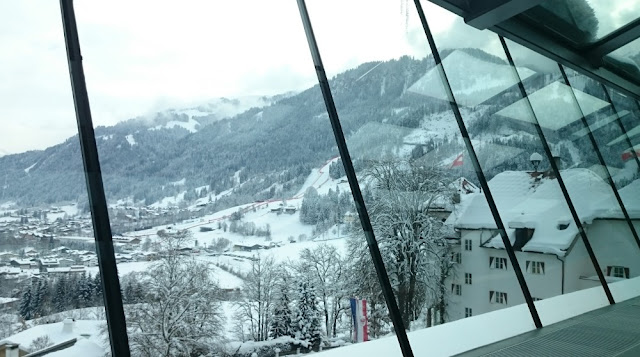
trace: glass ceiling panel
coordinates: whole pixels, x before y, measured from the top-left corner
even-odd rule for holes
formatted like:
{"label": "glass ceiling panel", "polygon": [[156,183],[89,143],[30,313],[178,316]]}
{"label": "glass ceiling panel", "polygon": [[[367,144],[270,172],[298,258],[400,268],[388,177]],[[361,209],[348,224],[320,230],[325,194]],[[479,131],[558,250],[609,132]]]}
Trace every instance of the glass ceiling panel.
{"label": "glass ceiling panel", "polygon": [[[553,82],[553,83],[529,95],[534,111],[539,117],[550,118],[555,118],[555,120],[548,120],[540,123],[541,126],[553,130],[558,130],[580,119],[580,112],[573,109],[573,99],[571,93],[571,88],[559,82]],[[496,114],[515,119],[527,122],[531,121],[530,112],[525,99],[522,99],[496,113]],[[585,116],[586,116],[610,104],[590,95],[578,90],[574,90],[577,99],[582,109]]]}
{"label": "glass ceiling panel", "polygon": [[638,18],[638,14],[640,10],[640,0],[615,1],[605,0],[548,0],[522,14],[539,26],[551,31],[576,45],[585,45],[596,41]]}
{"label": "glass ceiling panel", "polygon": [[[509,66],[499,61],[482,61],[466,52],[459,50],[453,50],[443,61],[452,90],[456,94],[456,98],[459,104],[472,107],[482,103],[513,86],[518,83],[511,77],[497,74],[509,71]],[[411,92],[443,100],[447,100],[444,93],[439,75],[438,68],[434,67],[407,89]],[[532,70],[524,67],[518,69],[523,80],[536,73]]]}
{"label": "glass ceiling panel", "polygon": [[608,143],[606,144],[609,146],[614,145],[624,140],[628,137],[630,138],[640,134],[640,125],[639,125],[630,130],[625,134],[627,135],[622,135]]}
{"label": "glass ceiling panel", "polygon": [[606,126],[617,119],[629,114],[629,111],[624,110],[617,114],[613,114],[602,120],[595,123],[588,128],[584,128],[577,131],[573,134],[574,137],[579,138],[588,135],[589,131],[594,132],[597,130]]}
{"label": "glass ceiling panel", "polygon": [[604,57],[604,62],[609,67],[613,67],[618,71],[633,77],[637,80],[640,79],[640,39],[636,39],[612,52],[608,55]]}

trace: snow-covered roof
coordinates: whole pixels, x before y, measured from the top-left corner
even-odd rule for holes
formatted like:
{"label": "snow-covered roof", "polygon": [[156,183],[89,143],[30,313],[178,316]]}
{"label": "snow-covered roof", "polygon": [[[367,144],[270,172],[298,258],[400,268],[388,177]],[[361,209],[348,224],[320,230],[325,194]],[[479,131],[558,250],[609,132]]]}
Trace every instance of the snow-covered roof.
{"label": "snow-covered roof", "polygon": [[79,338],[76,343],[72,346],[68,348],[58,351],[47,354],[48,357],[65,357],[72,356],[95,357],[100,357],[104,356],[106,352],[104,347],[102,347],[96,343],[89,340],[83,338]]}
{"label": "snow-covered roof", "polygon": [[[103,347],[99,347],[103,345],[102,338],[100,334],[100,330],[105,321],[95,320],[78,320],[73,322],[73,326],[70,331],[63,331],[63,322],[38,325],[8,337],[7,340],[18,344],[23,348],[28,348],[35,339],[42,336],[48,336],[53,344],[57,344],[74,338],[78,339],[76,345],[81,344],[76,348],[78,351],[85,351],[83,348],[87,347],[87,343],[81,341],[85,341],[89,342],[93,345],[98,345],[93,348],[94,352],[99,348],[103,354],[97,352],[89,354],[74,354],[68,352],[76,350],[66,349],[62,350],[63,354],[52,353],[47,356],[82,356],[86,357],[95,356],[102,356],[107,350]],[[88,340],[80,335],[85,334],[90,335]]]}
{"label": "snow-covered roof", "polygon": [[[535,251],[562,255],[579,232],[574,222],[557,180],[550,177],[541,178],[539,182],[528,172],[508,171],[497,175],[488,183],[502,220],[508,230],[519,228],[535,229],[533,236],[521,250],[525,251]],[[583,223],[589,224],[595,219],[622,219],[623,215],[610,186],[599,176],[589,169],[564,169],[561,174],[577,213]],[[468,203],[463,203],[453,225],[461,229],[497,229],[496,225],[483,192],[472,195]],[[640,201],[636,198],[640,196],[640,182],[637,180],[619,191],[628,212],[632,218],[640,219]],[[484,244],[489,247],[504,248],[501,238],[497,235]],[[509,236],[512,243],[516,240],[511,230]]]}

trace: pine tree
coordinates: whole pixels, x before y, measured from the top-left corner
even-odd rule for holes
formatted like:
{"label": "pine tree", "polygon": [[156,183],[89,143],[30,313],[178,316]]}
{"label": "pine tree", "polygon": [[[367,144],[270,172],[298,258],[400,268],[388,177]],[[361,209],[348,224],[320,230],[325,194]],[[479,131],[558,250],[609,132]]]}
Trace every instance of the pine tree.
{"label": "pine tree", "polygon": [[313,286],[306,282],[301,282],[299,290],[299,295],[296,314],[294,321],[294,332],[297,339],[308,342],[310,347],[318,346],[322,340],[322,330],[320,320],[320,313],[317,306],[315,291]]}
{"label": "pine tree", "polygon": [[40,317],[41,316],[47,315],[50,310],[49,301],[49,294],[50,294],[48,281],[45,279],[41,279],[38,284],[36,293],[39,304],[38,308],[36,311],[36,316]]}
{"label": "pine tree", "polygon": [[31,308],[32,294],[31,290],[31,286],[28,286],[26,290],[24,291],[19,308],[19,312],[22,317],[26,320],[28,320],[32,318],[33,317],[33,313]]}
{"label": "pine tree", "polygon": [[42,281],[37,282],[32,284],[31,289],[32,292],[31,295],[30,307],[32,318],[36,318],[42,316],[42,297],[39,293],[39,291]]}
{"label": "pine tree", "polygon": [[68,282],[65,276],[61,277],[56,284],[54,293],[52,301],[53,305],[55,311],[58,312],[66,310],[68,301],[67,298],[67,291],[68,289],[67,284]]}
{"label": "pine tree", "polygon": [[77,293],[78,303],[80,307],[87,307],[92,305],[93,295],[93,283],[91,279],[83,275],[78,281],[77,288]]}
{"label": "pine tree", "polygon": [[101,278],[99,273],[96,273],[95,277],[94,278],[94,285],[93,283],[94,289],[94,295],[95,303],[99,306],[103,304],[102,289],[102,285]]}
{"label": "pine tree", "polygon": [[274,308],[273,315],[273,321],[270,332],[270,337],[275,338],[283,336],[294,336],[292,325],[292,312],[290,307],[290,303],[288,295],[286,291],[283,291]]}

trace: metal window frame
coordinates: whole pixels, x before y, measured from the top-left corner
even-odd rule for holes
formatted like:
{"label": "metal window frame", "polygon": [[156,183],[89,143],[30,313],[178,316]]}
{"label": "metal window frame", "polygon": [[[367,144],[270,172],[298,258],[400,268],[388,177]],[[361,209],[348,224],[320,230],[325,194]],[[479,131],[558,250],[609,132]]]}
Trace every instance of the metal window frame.
{"label": "metal window frame", "polygon": [[124,311],[115,257],[111,230],[101,172],[84,73],[76,20],[73,5],[73,0],[60,0],[61,14],[72,90],[85,176],[96,244],[96,249],[102,286],[112,356],[129,357],[130,353]]}
{"label": "metal window frame", "polygon": [[558,167],[553,157],[551,149],[530,101],[527,93],[515,65],[510,51],[503,36],[498,36],[515,79],[517,80],[517,84],[522,97],[525,101],[527,107],[533,120],[532,123],[541,142],[545,153],[558,183],[564,198],[566,202],[586,249],[607,298],[610,304],[616,304],[596,258],[586,233],[585,229],[572,201]]}
{"label": "metal window frame", "polygon": [[311,22],[305,0],[297,0],[298,7],[320,87],[338,148],[356,207],[378,278],[402,353],[404,357],[413,357],[413,353],[407,336],[406,329],[404,325],[378,245],[352,162],[329,84]]}
{"label": "metal window frame", "polygon": [[[564,42],[551,35],[527,25],[515,16],[487,28],[489,30],[528,48],[556,62],[573,69],[599,82],[604,83],[613,88],[640,101],[640,79],[630,80],[601,65],[602,57],[596,58],[596,51],[605,52],[615,45],[621,45],[627,42],[640,31],[635,22],[619,29],[597,42],[593,48],[577,49],[569,46]],[[464,9],[454,4],[449,0],[427,0],[463,18],[467,17],[468,9]]]}
{"label": "metal window frame", "polygon": [[613,179],[595,138],[586,119],[583,111],[579,103],[575,94],[575,90],[571,84],[564,68],[561,64],[558,64],[561,74],[566,85],[571,88],[571,96],[575,107],[579,110],[581,122],[586,129],[591,144],[601,165],[605,168],[607,182],[610,186],[619,205],[621,210],[638,248],[640,248],[640,238],[624,204]]}
{"label": "metal window frame", "polygon": [[462,136],[468,153],[471,159],[473,166],[486,198],[488,204],[510,261],[536,328],[541,328],[542,324],[538,313],[532,299],[531,294],[517,259],[513,248],[506,232],[505,226],[499,213],[494,199],[483,171],[480,164],[463,119],[442,63],[439,51],[436,45],[421,4],[419,0],[414,0],[415,5],[432,53],[437,68],[450,105]]}
{"label": "metal window frame", "polygon": [[640,19],[636,19],[631,22],[617,29],[613,32],[603,37],[588,47],[584,49],[585,56],[590,59],[592,63],[602,64],[602,57],[622,47],[640,37]]}
{"label": "metal window frame", "polygon": [[475,1],[469,2],[469,6],[477,6],[477,9],[472,9],[473,13],[465,14],[464,19],[465,23],[478,29],[483,30],[502,22],[525,11],[542,3],[544,0],[510,0],[506,1],[502,0],[486,0],[482,1]]}
{"label": "metal window frame", "polygon": [[[618,110],[616,109],[616,105],[613,101],[610,93],[608,88],[603,84],[600,84],[603,90],[607,101],[610,105],[613,111],[616,116],[616,121],[625,138],[627,144],[633,151],[634,145],[627,133],[627,130],[622,122],[621,118],[622,118],[619,114]],[[640,169],[640,157],[635,153],[633,156],[637,165]],[[639,111],[640,109],[640,103],[636,100],[634,100],[636,106]]]}

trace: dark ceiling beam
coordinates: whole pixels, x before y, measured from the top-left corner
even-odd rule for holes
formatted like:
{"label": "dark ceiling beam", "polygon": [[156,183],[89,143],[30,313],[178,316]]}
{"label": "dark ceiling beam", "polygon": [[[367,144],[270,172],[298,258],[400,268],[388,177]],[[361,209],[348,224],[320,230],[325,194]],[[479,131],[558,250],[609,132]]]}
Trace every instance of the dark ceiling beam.
{"label": "dark ceiling beam", "polygon": [[[635,99],[640,101],[640,86],[635,82],[621,76],[603,67],[597,67],[584,53],[570,48],[566,45],[545,34],[541,30],[535,29],[515,19],[511,18],[488,29],[510,40],[526,47],[538,53],[591,78]],[[448,0],[428,0],[431,2],[463,18],[469,13],[470,9],[464,9]],[[442,44],[451,47],[456,44]]]}
{"label": "dark ceiling beam", "polygon": [[595,64],[602,65],[602,57],[631,42],[640,37],[640,18],[639,18],[603,37],[584,51],[586,57]]}
{"label": "dark ceiling beam", "polygon": [[487,1],[478,1],[471,3],[479,8],[471,9],[472,13],[468,13],[464,18],[465,23],[478,29],[483,30],[498,24],[511,18],[529,9],[538,5],[544,1],[542,0],[491,0]]}
{"label": "dark ceiling beam", "polygon": [[611,71],[604,67],[596,67],[591,62],[584,54],[571,48],[538,30],[534,29],[515,19],[510,19],[488,29],[557,62],[636,99],[640,101],[640,85]]}

